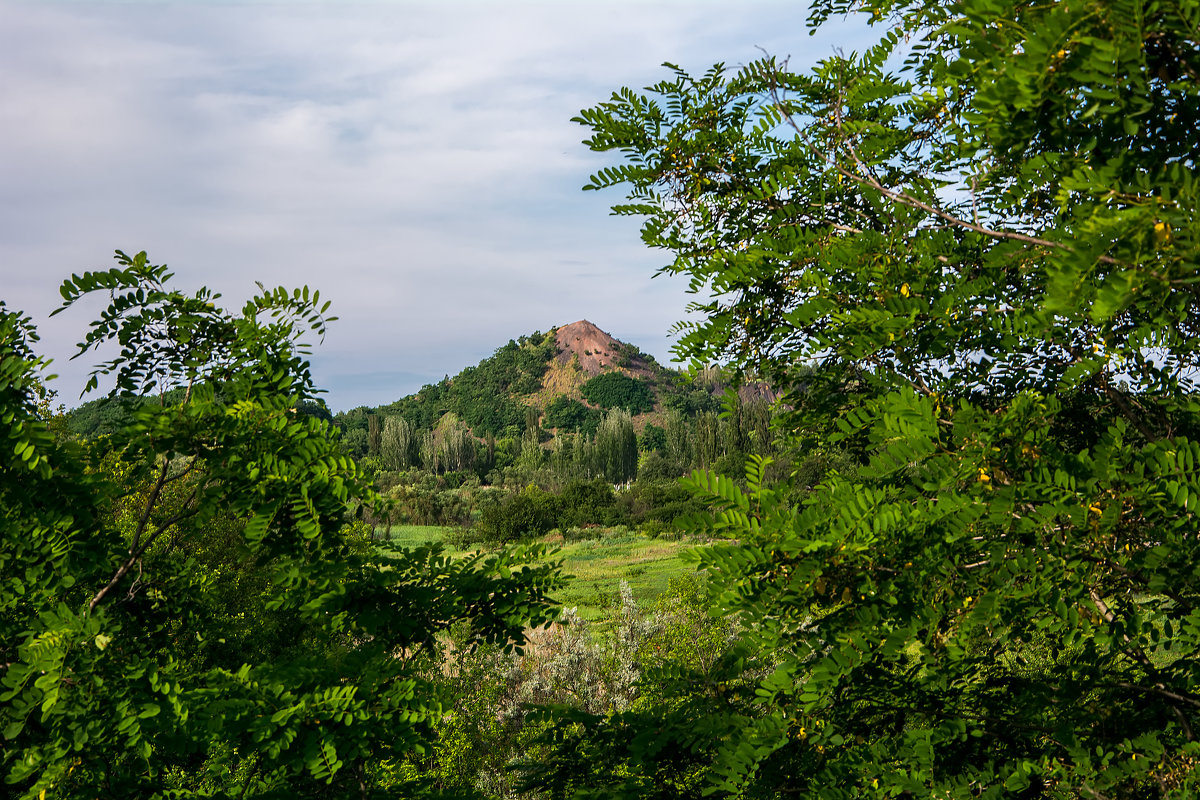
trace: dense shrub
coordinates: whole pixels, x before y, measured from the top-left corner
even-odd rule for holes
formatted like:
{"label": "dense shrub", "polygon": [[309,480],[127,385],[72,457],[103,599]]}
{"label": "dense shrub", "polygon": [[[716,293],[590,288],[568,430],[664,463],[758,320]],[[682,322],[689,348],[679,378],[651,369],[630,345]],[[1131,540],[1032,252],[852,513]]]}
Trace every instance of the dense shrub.
{"label": "dense shrub", "polygon": [[479,527],[484,540],[501,544],[544,535],[557,526],[561,507],[558,496],[543,491],[532,485],[520,492],[509,495],[497,504],[490,505],[483,509],[479,522]]}
{"label": "dense shrub", "polygon": [[696,513],[703,510],[703,506],[675,480],[647,480],[639,479],[626,490],[616,496],[615,516],[634,526],[641,526],[652,520],[667,526],[682,515]]}
{"label": "dense shrub", "polygon": [[601,477],[588,481],[574,480],[564,486],[561,495],[561,511],[560,522],[562,527],[592,524],[607,524],[613,521],[616,499],[611,485]]}
{"label": "dense shrub", "polygon": [[717,620],[707,614],[702,578],[685,576],[671,579],[668,590],[649,608],[639,607],[628,584],[622,581],[603,620],[593,623],[580,617],[575,609],[565,609],[560,623],[532,633],[524,653],[507,653],[497,647],[469,648],[461,631],[447,644],[444,659],[431,670],[431,677],[448,689],[455,700],[452,712],[442,716],[436,724],[438,739],[431,758],[423,765],[443,785],[477,790],[489,797],[517,797],[521,775],[545,752],[545,718],[528,713],[530,706],[558,705],[598,714],[640,709],[664,699],[664,689],[676,671],[704,669],[726,654],[736,639],[736,629],[729,619]]}
{"label": "dense shrub", "polygon": [[665,449],[667,444],[665,429],[652,423],[648,423],[645,427],[641,435],[638,439],[639,449],[645,452],[660,451]]}
{"label": "dense shrub", "polygon": [[558,429],[566,431],[576,431],[593,434],[601,416],[597,410],[589,408],[577,400],[564,396],[556,397],[548,406],[545,413],[543,423],[545,427]]}
{"label": "dense shrub", "polygon": [[646,413],[653,410],[654,400],[649,385],[644,381],[632,378],[622,373],[612,372],[599,375],[591,379],[581,387],[581,392],[587,400],[603,408],[621,408],[629,410],[631,414]]}

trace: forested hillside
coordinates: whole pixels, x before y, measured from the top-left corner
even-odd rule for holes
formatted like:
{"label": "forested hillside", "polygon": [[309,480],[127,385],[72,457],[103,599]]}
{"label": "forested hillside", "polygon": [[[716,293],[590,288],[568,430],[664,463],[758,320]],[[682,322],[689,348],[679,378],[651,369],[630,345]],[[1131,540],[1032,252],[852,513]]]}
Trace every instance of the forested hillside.
{"label": "forested hillside", "polygon": [[[709,467],[724,458],[736,468],[746,453],[770,453],[771,390],[761,383],[744,384],[729,396],[730,414],[719,414],[735,378],[716,367],[690,374],[662,367],[633,345],[617,341],[586,320],[509,341],[487,359],[417,393],[381,407],[356,409],[333,416],[347,451],[376,471],[402,471],[418,468],[434,474],[467,473],[486,483],[520,485],[533,481],[558,485],[569,479],[605,476],[615,483],[634,479],[639,463],[658,478],[682,476],[694,466]],[[622,425],[629,427],[634,435],[623,443]]]}
{"label": "forested hillside", "polygon": [[[354,459],[390,503],[385,514],[366,514],[375,527],[397,524],[462,525],[469,540],[510,541],[587,525],[633,525],[668,531],[678,516],[699,510],[676,481],[694,468],[716,468],[736,473],[750,454],[777,459],[770,472],[776,479],[796,467],[804,482],[840,457],[835,449],[810,454],[798,465],[776,447],[771,421],[779,409],[772,406],[775,393],[762,382],[747,381],[716,367],[687,373],[662,367],[635,346],[617,341],[586,320],[538,333],[507,342],[482,362],[388,405],[332,414],[317,400],[300,398],[295,405],[298,416],[333,423],[343,452]],[[91,401],[66,414],[66,428],[87,438],[115,435],[131,423],[141,409],[168,406],[183,399],[183,390],[175,389],[160,397],[120,396]],[[600,485],[624,485],[619,496]]]}
{"label": "forested hillside", "polygon": [[[402,418],[415,431],[433,430],[443,415],[453,412],[477,438],[517,438],[533,427],[582,429],[594,434],[602,409],[620,407],[641,414],[654,409],[656,393],[672,393],[680,376],[659,366],[633,346],[619,343],[585,320],[545,333],[538,332],[509,341],[480,363],[438,383],[427,385],[415,394],[377,408],[363,408],[337,416],[350,452],[372,456],[369,419],[373,416]],[[570,400],[583,407],[575,414],[550,413],[550,407],[560,409]],[[571,423],[567,425],[547,425],[545,418],[549,412],[551,421]],[[614,380],[621,386],[604,391],[604,387]],[[597,399],[579,402],[597,393]]]}

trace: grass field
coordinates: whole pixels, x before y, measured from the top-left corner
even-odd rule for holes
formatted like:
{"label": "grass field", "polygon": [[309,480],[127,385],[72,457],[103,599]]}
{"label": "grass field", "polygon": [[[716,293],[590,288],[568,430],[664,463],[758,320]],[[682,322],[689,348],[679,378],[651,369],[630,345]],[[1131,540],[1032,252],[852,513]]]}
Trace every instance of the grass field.
{"label": "grass field", "polygon": [[[694,572],[693,565],[682,560],[683,553],[695,546],[692,542],[648,538],[635,533],[626,533],[606,537],[556,545],[559,550],[551,558],[563,562],[563,571],[568,577],[567,585],[555,597],[566,607],[577,607],[580,615],[588,620],[603,617],[619,600],[619,581],[627,580],[639,605],[648,605],[667,588],[669,578]],[[429,542],[442,542],[445,535],[453,529],[434,526],[392,526],[386,547],[413,547]],[[447,552],[456,553],[457,549],[447,543]]]}

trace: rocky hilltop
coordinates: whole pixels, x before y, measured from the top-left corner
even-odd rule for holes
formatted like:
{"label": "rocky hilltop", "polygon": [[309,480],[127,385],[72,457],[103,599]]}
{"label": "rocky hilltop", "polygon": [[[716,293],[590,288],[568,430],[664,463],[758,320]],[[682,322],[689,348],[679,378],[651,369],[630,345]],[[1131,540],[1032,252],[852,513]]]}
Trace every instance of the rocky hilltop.
{"label": "rocky hilltop", "polygon": [[558,351],[557,359],[562,364],[568,364],[575,358],[580,370],[588,377],[593,377],[607,371],[618,369],[633,376],[654,374],[652,366],[636,347],[621,342],[587,320],[581,320],[555,329]]}
{"label": "rocky hilltop", "polygon": [[554,328],[550,333],[556,340],[557,353],[542,379],[542,390],[538,399],[543,402],[561,395],[579,398],[581,387],[589,380],[606,372],[621,372],[632,378],[651,380],[667,379],[675,373],[663,368],[633,345],[621,342],[588,320],[581,320]]}

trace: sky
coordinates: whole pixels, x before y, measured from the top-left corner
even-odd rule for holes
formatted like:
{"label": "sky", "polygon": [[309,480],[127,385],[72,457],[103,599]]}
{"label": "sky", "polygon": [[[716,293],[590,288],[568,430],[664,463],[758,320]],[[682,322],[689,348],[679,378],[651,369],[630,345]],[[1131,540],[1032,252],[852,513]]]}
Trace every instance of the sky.
{"label": "sky", "polygon": [[641,88],[667,77],[666,60],[697,73],[720,61],[736,68],[769,53],[801,67],[868,42],[861,27],[846,23],[809,36],[803,2],[581,0],[533,3],[437,2],[112,2],[0,0],[0,299],[30,315],[40,330],[39,353],[52,359],[58,401],[74,406],[95,358],[70,359],[101,301],[48,318],[61,301],[57,288],[69,274],[110,267],[113,250],[147,251],[152,263],[169,263],[179,289],[211,288],[236,309],[262,284],[318,288],[338,318],[312,356],[313,374],[333,410],[388,403],[483,359],[512,338],[583,319],[669,363],[670,330],[691,298],[683,278],[651,277],[671,256],[643,246],[635,219],[612,217],[608,206],[623,199],[619,191],[581,192],[589,175],[613,160],[580,144],[587,131],[569,119],[624,86]]}

